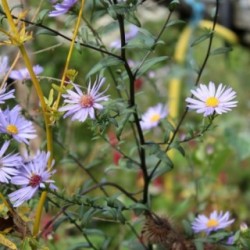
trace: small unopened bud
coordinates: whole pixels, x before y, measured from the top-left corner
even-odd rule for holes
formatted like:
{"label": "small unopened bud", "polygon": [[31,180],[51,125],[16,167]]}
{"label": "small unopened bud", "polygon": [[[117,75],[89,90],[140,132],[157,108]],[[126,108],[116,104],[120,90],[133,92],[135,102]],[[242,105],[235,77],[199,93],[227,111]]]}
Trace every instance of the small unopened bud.
{"label": "small unopened bud", "polygon": [[175,0],[171,1],[171,2],[168,7],[168,8],[170,11],[174,11],[178,6],[180,4],[179,0]]}
{"label": "small unopened bud", "polygon": [[244,233],[245,232],[248,230],[248,227],[246,223],[244,222],[240,224],[240,231]]}

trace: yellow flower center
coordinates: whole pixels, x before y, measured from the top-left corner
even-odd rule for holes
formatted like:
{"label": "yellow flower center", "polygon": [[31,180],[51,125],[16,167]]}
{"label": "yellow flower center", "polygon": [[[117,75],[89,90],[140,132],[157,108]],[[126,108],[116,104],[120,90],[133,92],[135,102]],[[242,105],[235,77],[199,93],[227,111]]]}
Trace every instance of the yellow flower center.
{"label": "yellow flower center", "polygon": [[90,107],[92,107],[94,102],[93,98],[91,97],[93,96],[87,95],[83,95],[80,100],[80,105],[85,108]]}
{"label": "yellow flower center", "polygon": [[206,225],[209,229],[210,228],[215,227],[219,225],[219,222],[218,221],[214,219],[210,219],[210,221],[209,219]]}
{"label": "yellow flower center", "polygon": [[154,114],[150,117],[150,122],[158,122],[160,119],[161,118],[159,114],[156,113]]}
{"label": "yellow flower center", "polygon": [[214,108],[218,106],[219,102],[218,98],[214,97],[209,97],[206,101],[206,105],[207,107],[211,107]]}
{"label": "yellow flower center", "polygon": [[7,132],[10,134],[14,134],[14,135],[18,133],[18,129],[15,125],[11,124],[9,124],[6,128]]}

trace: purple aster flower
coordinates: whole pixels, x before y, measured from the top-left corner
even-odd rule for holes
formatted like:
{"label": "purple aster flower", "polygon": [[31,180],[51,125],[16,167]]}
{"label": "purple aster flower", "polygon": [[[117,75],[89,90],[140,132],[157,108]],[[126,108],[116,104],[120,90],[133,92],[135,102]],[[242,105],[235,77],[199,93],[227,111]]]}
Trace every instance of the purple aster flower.
{"label": "purple aster flower", "polygon": [[11,110],[7,109],[3,111],[1,109],[0,112],[0,133],[5,133],[11,136],[12,136],[12,138],[20,143],[23,142],[27,144],[29,144],[28,139],[32,139],[36,137],[36,131],[34,127],[33,126],[32,122],[27,120],[20,114],[21,108],[21,107],[17,105]]}
{"label": "purple aster flower", "polygon": [[159,124],[160,120],[166,117],[168,113],[167,109],[165,105],[160,103],[153,107],[150,107],[142,116],[140,124],[141,124],[141,128],[144,130],[148,130],[152,128],[157,126]]}
{"label": "purple aster flower", "polygon": [[27,164],[24,164],[23,167],[19,168],[18,174],[11,179],[11,183],[16,185],[20,185],[23,187],[9,194],[10,201],[13,203],[14,207],[18,207],[24,202],[29,200],[37,193],[39,189],[45,189],[47,185],[47,187],[52,190],[56,190],[58,188],[53,184],[54,180],[50,180],[51,176],[56,172],[54,171],[47,170],[47,166],[50,155],[50,153],[42,152],[38,155],[39,161],[32,161]]}
{"label": "purple aster flower", "polygon": [[[15,70],[11,71],[10,76],[9,74],[10,78],[11,78],[15,80],[19,80],[21,81],[25,80],[30,79],[30,75],[28,69],[26,68],[21,68],[23,69]],[[38,75],[43,72],[43,67],[42,67],[39,65],[35,65],[34,67],[33,65],[33,70],[36,75]]]}
{"label": "purple aster flower", "polygon": [[[133,24],[129,25],[128,29],[130,29],[125,34],[126,43],[134,38],[135,38],[138,33],[139,29],[136,25],[131,25]],[[120,39],[118,39],[114,41],[109,45],[112,47],[117,49],[121,48],[121,43]]]}
{"label": "purple aster flower", "polygon": [[204,231],[208,234],[213,231],[216,231],[227,227],[234,222],[234,219],[229,220],[230,214],[231,213],[227,212],[223,214],[223,212],[218,213],[217,211],[213,211],[210,215],[209,218],[204,215],[198,215],[197,217],[192,224],[192,228],[196,234],[197,233]]}
{"label": "purple aster flower", "polygon": [[220,83],[216,91],[216,89],[215,85],[213,82],[209,82],[208,86],[201,84],[200,85],[196,90],[191,90],[191,93],[198,99],[192,98],[188,98],[186,99],[187,105],[187,107],[193,110],[196,110],[197,113],[203,113],[204,116],[208,116],[213,114],[214,113],[220,114],[225,113],[231,110],[231,108],[236,107],[237,101],[232,101],[234,100],[236,96],[236,92],[231,89],[233,88],[227,88],[221,84]]}
{"label": "purple aster flower", "polygon": [[18,168],[22,165],[22,161],[21,157],[17,154],[9,154],[5,155],[5,153],[9,147],[10,141],[5,141],[0,150],[0,183],[9,183],[11,176],[16,175],[18,172],[17,168]]}
{"label": "purple aster flower", "polygon": [[23,153],[22,151],[21,154],[22,160],[24,164],[27,164],[32,161],[38,161],[40,160],[39,157],[41,155],[41,151],[39,150],[36,151],[38,152],[32,153],[28,152],[28,150],[24,149]]}
{"label": "purple aster flower", "polygon": [[9,99],[15,98],[14,94],[15,90],[16,89],[9,90],[11,91],[6,92],[6,84],[4,84],[2,88],[0,90],[0,104],[6,103],[4,102]]}
{"label": "purple aster flower", "polygon": [[6,56],[2,56],[4,57],[0,57],[0,79],[3,79],[5,75],[8,71],[9,70],[8,61],[8,57]]}
{"label": "purple aster flower", "polygon": [[233,235],[229,237],[228,238],[226,242],[227,245],[233,245],[234,243],[234,236]]}
{"label": "purple aster flower", "polygon": [[58,109],[61,112],[67,111],[66,112],[63,117],[65,118],[66,117],[71,116],[72,121],[75,120],[79,120],[77,121],[83,122],[87,119],[88,115],[91,119],[95,119],[95,109],[103,109],[103,105],[99,103],[108,100],[108,96],[104,96],[103,94],[107,91],[107,89],[99,93],[98,93],[105,81],[105,77],[95,81],[94,85],[92,87],[90,82],[87,91],[87,93],[83,93],[81,89],[76,85],[75,84],[73,85],[76,92],[75,92],[71,90],[67,90],[67,94],[63,94],[62,96],[64,97],[64,102],[68,104],[62,107]]}
{"label": "purple aster flower", "polygon": [[[56,10],[51,11],[49,14],[50,17],[53,17],[65,14],[66,13],[76,4],[77,0],[64,0],[60,3],[58,3],[54,5],[54,9]],[[53,3],[55,2],[54,0]]]}

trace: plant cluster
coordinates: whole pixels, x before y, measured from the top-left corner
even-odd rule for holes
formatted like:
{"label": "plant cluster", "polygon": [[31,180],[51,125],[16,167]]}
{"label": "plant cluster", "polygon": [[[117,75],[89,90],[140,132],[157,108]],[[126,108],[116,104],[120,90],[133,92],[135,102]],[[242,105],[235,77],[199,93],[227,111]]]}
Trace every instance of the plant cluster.
{"label": "plant cluster", "polygon": [[[0,30],[1,37],[0,78],[1,82],[0,99],[0,137],[1,141],[0,158],[0,244],[11,249],[59,249],[90,249],[98,250],[125,249],[147,250],[158,249],[247,249],[250,245],[250,231],[245,223],[235,230],[228,230],[237,220],[230,212],[215,208],[202,211],[197,198],[196,202],[197,208],[190,211],[178,226],[166,209],[164,214],[158,213],[152,197],[167,192],[171,197],[171,190],[163,190],[163,183],[171,180],[164,177],[173,174],[178,166],[173,160],[176,156],[185,157],[185,145],[191,145],[215,130],[215,122],[219,116],[223,116],[238,105],[237,93],[228,84],[218,83],[211,76],[207,83],[200,82],[210,56],[227,53],[231,48],[225,47],[213,50],[212,45],[215,39],[217,20],[219,13],[219,0],[217,0],[210,28],[191,41],[188,36],[182,41],[181,36],[187,32],[193,32],[203,17],[204,6],[198,1],[186,1],[194,11],[189,23],[174,19],[175,9],[180,3],[174,0],[165,8],[165,19],[161,27],[152,32],[142,21],[140,14],[147,1],[139,0],[66,0],[60,1],[52,0],[48,3],[34,1],[28,6],[10,6],[11,1],[3,0],[0,11],[2,26]],[[166,50],[166,32],[185,25],[189,28],[179,35],[181,43],[174,42],[176,52]],[[201,64],[194,69],[185,57],[193,48],[205,43]],[[181,77],[191,75],[191,85],[181,85]],[[61,245],[62,235],[73,240],[66,243],[66,248]],[[165,70],[162,78],[158,70],[161,66]],[[192,128],[188,128],[190,116],[193,120]],[[34,63],[36,56],[41,58],[39,64]],[[84,61],[76,59],[82,55],[86,56]],[[170,65],[174,65],[172,72],[169,72]],[[111,34],[118,30],[117,37]],[[66,46],[61,45],[66,40]],[[101,24],[108,21],[107,25]]]}

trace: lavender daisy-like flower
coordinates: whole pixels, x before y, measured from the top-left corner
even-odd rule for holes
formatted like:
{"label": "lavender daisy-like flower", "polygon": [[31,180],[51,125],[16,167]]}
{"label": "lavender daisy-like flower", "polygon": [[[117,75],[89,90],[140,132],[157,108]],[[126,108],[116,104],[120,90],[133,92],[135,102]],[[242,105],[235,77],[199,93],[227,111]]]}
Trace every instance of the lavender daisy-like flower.
{"label": "lavender daisy-like flower", "polygon": [[197,217],[192,224],[192,228],[195,233],[203,232],[203,231],[207,233],[208,234],[213,231],[217,231],[221,229],[223,229],[227,227],[234,222],[234,219],[229,220],[230,214],[231,213],[227,212],[223,214],[223,212],[218,213],[217,211],[213,211],[210,215],[211,216],[207,217],[204,215],[198,215]]}
{"label": "lavender daisy-like flower", "polygon": [[[9,74],[10,78],[11,78],[15,80],[19,80],[21,81],[26,80],[31,78],[29,72],[27,68],[21,68],[23,69],[15,70],[11,71],[10,76]],[[33,70],[36,75],[38,75],[43,72],[44,68],[39,65],[35,65],[34,67],[33,65]]]}
{"label": "lavender daisy-like flower", "polygon": [[8,57],[6,56],[2,56],[4,57],[0,57],[0,79],[3,79],[6,73],[8,72],[9,68],[8,61]]}
{"label": "lavender daisy-like flower", "polygon": [[234,236],[233,235],[229,237],[228,238],[226,242],[227,245],[233,245],[234,243]]}
{"label": "lavender daisy-like flower", "polygon": [[9,90],[11,91],[6,92],[6,84],[4,84],[0,90],[0,104],[6,103],[4,102],[9,99],[15,98],[14,94],[15,90],[16,89]]}
{"label": "lavender daisy-like flower", "polygon": [[[49,14],[50,17],[53,17],[65,14],[66,13],[76,4],[77,0],[64,0],[60,3],[58,3],[54,5],[54,9],[56,10],[51,11]],[[55,2],[54,0],[53,3]]]}
{"label": "lavender daisy-like flower", "polygon": [[83,93],[81,89],[75,84],[73,85],[75,91],[69,90],[67,90],[67,93],[62,95],[64,98],[64,103],[65,101],[66,105],[58,109],[61,112],[67,111],[66,112],[63,117],[65,118],[66,117],[71,116],[71,121],[77,120],[81,122],[83,122],[87,119],[88,115],[91,119],[95,119],[95,109],[103,109],[103,105],[99,103],[108,100],[108,96],[104,96],[104,94],[107,90],[107,89],[99,93],[98,93],[105,81],[105,78],[100,78],[98,81],[97,79],[92,87],[90,82],[87,91],[87,93]]}
{"label": "lavender daisy-like flower", "polygon": [[32,122],[27,120],[20,114],[21,108],[21,107],[17,105],[11,110],[7,109],[3,111],[1,109],[0,112],[0,133],[5,133],[9,135],[15,140],[20,143],[23,142],[27,144],[29,144],[29,143],[28,139],[32,139],[36,137],[36,131],[34,127],[33,126]]}
{"label": "lavender daisy-like flower", "polygon": [[17,169],[22,165],[22,160],[19,154],[8,154],[6,155],[5,153],[9,147],[10,141],[5,141],[0,150],[0,183],[9,183],[9,181],[11,178],[11,176],[15,175],[19,172],[18,171]]}
{"label": "lavender daisy-like flower", "polygon": [[[125,33],[125,35],[126,43],[134,38],[135,38],[138,33],[139,29],[136,25],[132,25],[132,24],[128,26],[128,32]],[[118,49],[121,47],[121,41],[122,40],[118,39],[114,41],[109,45],[112,47]]]}
{"label": "lavender daisy-like flower", "polygon": [[39,161],[32,161],[27,164],[25,164],[19,169],[18,174],[11,179],[11,183],[15,185],[20,185],[23,187],[9,194],[10,201],[13,203],[14,207],[18,207],[24,202],[29,200],[37,193],[39,189],[43,189],[47,187],[52,190],[56,190],[58,188],[53,184],[54,180],[50,180],[51,176],[55,173],[55,171],[51,171],[47,169],[48,160],[50,156],[50,153],[42,152],[38,155]]}
{"label": "lavender daisy-like flower", "polygon": [[160,120],[166,117],[168,113],[166,106],[163,104],[160,103],[153,107],[150,107],[142,116],[140,124],[142,129],[144,130],[148,130],[152,128],[157,126],[159,124]]}
{"label": "lavender daisy-like flower", "polygon": [[198,99],[192,98],[190,98],[190,97],[186,99],[187,105],[187,107],[193,110],[196,110],[197,113],[203,113],[204,117],[214,114],[214,113],[219,114],[225,113],[231,110],[231,108],[236,107],[237,105],[237,101],[232,101],[234,100],[236,96],[236,92],[231,89],[233,88],[227,88],[221,84],[220,83],[217,89],[216,89],[215,85],[213,82],[209,82],[208,86],[201,84],[200,85],[196,90],[191,90],[191,93]]}

